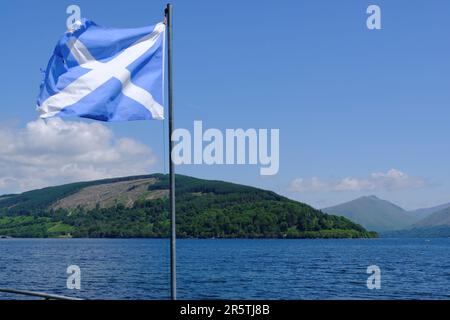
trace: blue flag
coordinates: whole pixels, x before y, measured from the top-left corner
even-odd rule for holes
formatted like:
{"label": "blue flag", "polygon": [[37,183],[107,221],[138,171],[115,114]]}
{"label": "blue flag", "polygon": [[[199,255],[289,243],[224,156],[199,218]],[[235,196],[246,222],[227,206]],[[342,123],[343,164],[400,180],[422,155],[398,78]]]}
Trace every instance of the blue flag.
{"label": "blue flag", "polygon": [[37,106],[41,118],[76,116],[103,121],[123,121],[156,119],[160,120],[164,119],[163,99],[164,87],[163,82],[164,48],[164,36],[165,26],[162,22],[150,27],[127,29],[103,28],[88,20],[83,20],[79,29],[73,32],[67,32],[58,43],[48,64],[38,99]]}

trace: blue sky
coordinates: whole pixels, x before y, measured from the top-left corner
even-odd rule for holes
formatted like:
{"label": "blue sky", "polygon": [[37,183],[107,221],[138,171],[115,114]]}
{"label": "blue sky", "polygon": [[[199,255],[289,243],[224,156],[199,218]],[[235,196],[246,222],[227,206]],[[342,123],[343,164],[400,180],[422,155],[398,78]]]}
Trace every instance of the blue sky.
{"label": "blue sky", "polygon": [[[178,166],[178,172],[204,178],[222,179],[267,188],[318,207],[324,207],[365,195],[374,194],[408,208],[429,206],[450,201],[450,108],[450,47],[448,19],[450,15],[450,1],[367,1],[357,0],[335,1],[314,0],[292,1],[199,1],[174,1],[174,66],[176,127],[193,128],[193,120],[202,120],[206,128],[280,128],[280,170],[278,175],[269,177],[259,176],[259,166]],[[165,2],[148,0],[108,1],[16,1],[2,4],[0,12],[2,48],[0,59],[2,98],[0,111],[3,140],[29,136],[13,143],[32,144],[36,128],[27,124],[36,120],[34,108],[41,76],[39,69],[45,67],[57,40],[65,32],[66,8],[70,3],[80,5],[83,16],[105,26],[137,27],[161,21]],[[164,170],[162,122],[102,123],[109,132],[101,131],[107,141],[113,141],[123,156],[127,149],[121,142],[143,144],[151,148],[152,161],[141,166],[137,164],[136,171],[160,172]],[[380,5],[382,14],[382,30],[367,30],[366,25],[366,9],[370,3]],[[5,182],[0,182],[0,193],[15,192],[36,185]],[[99,166],[95,170],[112,175],[127,171],[116,171]],[[33,173],[32,164],[25,164],[19,174]],[[9,172],[21,164],[14,164],[16,156],[8,158]],[[36,186],[46,184],[44,172]],[[144,160],[138,157],[125,167]],[[37,152],[35,148],[26,154],[30,157]],[[59,182],[54,176],[47,184]],[[64,181],[76,179],[66,174]],[[61,160],[69,163],[72,155]],[[104,145],[101,150],[109,152]]]}

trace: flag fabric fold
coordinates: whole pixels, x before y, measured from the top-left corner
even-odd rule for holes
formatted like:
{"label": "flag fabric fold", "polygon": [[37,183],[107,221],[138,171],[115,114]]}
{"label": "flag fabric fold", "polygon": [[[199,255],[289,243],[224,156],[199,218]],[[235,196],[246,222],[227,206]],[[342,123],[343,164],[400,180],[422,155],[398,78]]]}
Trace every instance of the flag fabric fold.
{"label": "flag fabric fold", "polygon": [[128,121],[137,120],[164,119],[163,99],[164,93],[164,38],[165,26],[163,22],[149,27],[126,29],[106,28],[96,25],[93,21],[83,19],[79,28],[73,32],[67,32],[60,40],[56,46],[48,64],[38,97],[37,108],[41,118],[78,116],[103,121]]}

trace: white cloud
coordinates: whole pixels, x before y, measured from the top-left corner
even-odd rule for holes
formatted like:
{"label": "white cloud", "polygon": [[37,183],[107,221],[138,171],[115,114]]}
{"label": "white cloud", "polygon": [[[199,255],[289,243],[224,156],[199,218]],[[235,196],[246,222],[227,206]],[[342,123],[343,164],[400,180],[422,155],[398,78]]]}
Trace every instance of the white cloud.
{"label": "white cloud", "polygon": [[425,179],[418,177],[413,177],[397,169],[390,169],[390,171],[373,173],[364,178],[346,177],[339,180],[322,180],[319,178],[315,177],[307,179],[299,178],[293,180],[290,185],[289,190],[296,192],[328,192],[351,191],[393,190],[419,188],[426,185]]}
{"label": "white cloud", "polygon": [[0,193],[16,192],[76,181],[80,181],[148,173],[156,160],[149,147],[130,138],[115,138],[112,131],[102,124],[94,123],[63,121],[56,118],[46,122],[39,120],[28,123],[24,129],[0,127]]}

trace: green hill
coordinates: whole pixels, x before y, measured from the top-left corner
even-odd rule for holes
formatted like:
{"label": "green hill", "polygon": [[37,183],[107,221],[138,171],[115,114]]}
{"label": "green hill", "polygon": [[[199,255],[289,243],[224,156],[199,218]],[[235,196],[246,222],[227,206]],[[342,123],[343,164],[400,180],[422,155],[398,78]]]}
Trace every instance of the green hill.
{"label": "green hill", "polygon": [[[22,194],[0,197],[0,235],[20,237],[168,237],[169,230],[168,175],[155,174],[144,176],[139,176],[75,183],[26,192]],[[177,174],[176,181],[177,205],[177,233],[178,237],[263,238],[340,238],[373,237],[377,235],[343,217],[328,215],[305,204],[288,199],[273,192],[227,182],[204,180]]]}

